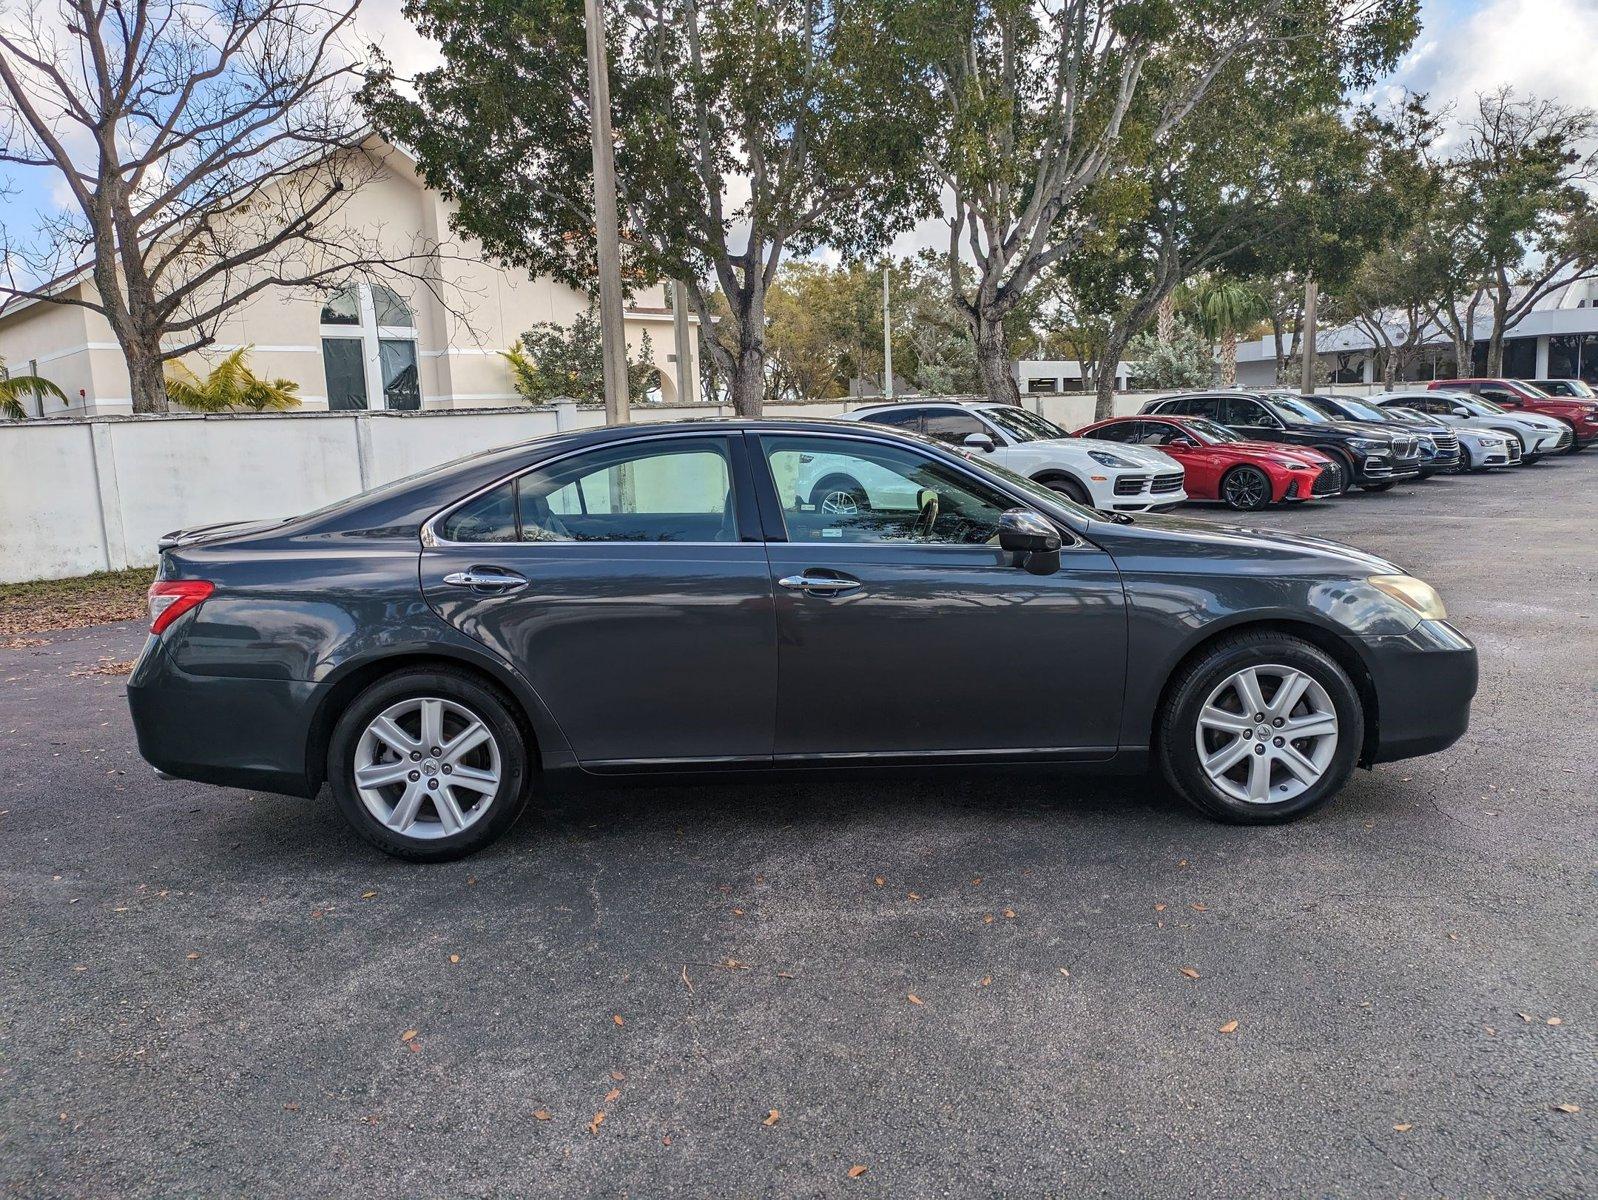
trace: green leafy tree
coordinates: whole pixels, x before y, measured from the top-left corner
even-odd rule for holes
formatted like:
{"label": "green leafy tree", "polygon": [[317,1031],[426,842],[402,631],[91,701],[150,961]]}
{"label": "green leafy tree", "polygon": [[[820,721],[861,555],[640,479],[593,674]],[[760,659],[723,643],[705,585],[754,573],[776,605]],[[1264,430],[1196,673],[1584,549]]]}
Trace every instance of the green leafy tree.
{"label": "green leafy tree", "polygon": [[290,409],[300,406],[298,383],[285,379],[265,379],[255,374],[245,361],[252,347],[238,347],[225,356],[203,376],[180,360],[167,365],[164,388],[170,401],[191,411],[213,413],[245,410],[258,412]]}
{"label": "green leafy tree", "polygon": [[[1230,102],[1247,92],[1235,87],[1219,102],[1211,92],[1229,74],[1262,89],[1295,87],[1313,94],[1342,83],[1365,83],[1394,60],[1416,34],[1416,0],[1370,0],[1354,5],[1335,0],[1074,0],[1044,6],[1021,0],[930,0],[921,10],[935,97],[943,110],[938,177],[953,199],[948,258],[952,292],[972,331],[985,390],[994,400],[1017,400],[1003,323],[1039,277],[1090,239],[1103,212],[1120,208],[1122,189],[1134,193],[1148,165],[1177,160],[1168,148],[1194,114],[1206,110],[1235,121]],[[969,286],[962,279],[962,254],[973,265]]]}
{"label": "green leafy tree", "polygon": [[1189,307],[1196,327],[1213,344],[1219,342],[1219,382],[1222,387],[1234,387],[1237,380],[1237,339],[1240,334],[1263,319],[1267,311],[1266,301],[1256,290],[1243,281],[1223,275],[1212,275],[1201,280],[1188,292]]}
{"label": "green leafy tree", "polygon": [[[501,354],[510,367],[514,386],[521,397],[532,403],[548,403],[560,398],[588,400],[603,397],[603,342],[596,310],[592,304],[585,313],[578,315],[568,327],[549,322],[538,323],[521,335],[516,345]],[[638,356],[628,353],[628,382],[630,401],[642,403],[659,384],[659,373],[653,362],[653,343],[646,330],[641,340]]]}
{"label": "green leafy tree", "polygon": [[8,419],[25,419],[28,415],[23,402],[27,397],[48,395],[67,403],[68,397],[58,386],[41,376],[30,374],[12,376],[5,372],[3,360],[0,360],[0,415]]}
{"label": "green leafy tree", "polygon": [[[704,331],[719,311],[721,325],[703,342],[737,412],[758,416],[767,380],[766,301],[783,258],[826,244],[847,254],[871,252],[931,205],[923,145],[930,123],[913,80],[923,12],[893,0],[659,0],[645,4],[610,0],[607,25],[618,182],[633,278],[681,278]],[[364,95],[378,129],[414,150],[424,178],[458,205],[451,222],[501,260],[581,286],[590,286],[593,258],[592,184],[581,0],[406,0],[405,15],[439,45],[445,63],[405,86],[380,65]]]}
{"label": "green leafy tree", "polygon": [[1519,101],[1508,88],[1479,97],[1477,109],[1463,125],[1466,136],[1459,150],[1440,164],[1443,188],[1431,227],[1438,244],[1447,247],[1452,265],[1436,314],[1454,342],[1458,373],[1470,373],[1477,320],[1488,319],[1487,374],[1501,375],[1505,335],[1551,293],[1571,283],[1598,275],[1598,208],[1590,188],[1598,175],[1598,114],[1534,97]]}
{"label": "green leafy tree", "polygon": [[1186,321],[1175,321],[1168,337],[1162,338],[1156,333],[1147,331],[1132,339],[1127,349],[1127,356],[1138,386],[1160,389],[1206,387],[1214,382],[1216,365],[1209,343]]}

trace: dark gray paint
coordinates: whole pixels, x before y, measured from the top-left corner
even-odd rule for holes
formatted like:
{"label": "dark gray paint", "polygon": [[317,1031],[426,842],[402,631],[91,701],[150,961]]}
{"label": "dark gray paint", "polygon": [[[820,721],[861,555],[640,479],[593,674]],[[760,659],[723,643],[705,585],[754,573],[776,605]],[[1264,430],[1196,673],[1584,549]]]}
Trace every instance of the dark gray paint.
{"label": "dark gray paint", "polygon": [[[1092,759],[1133,770],[1144,765],[1163,688],[1182,658],[1224,630],[1266,621],[1294,629],[1334,651],[1362,686],[1371,712],[1368,762],[1438,749],[1462,733],[1475,683],[1475,651],[1447,627],[1408,627],[1364,580],[1394,566],[1327,541],[1230,529],[1182,518],[1146,516],[1122,525],[1027,490],[934,442],[856,423],[783,421],[755,423],[701,422],[567,433],[474,457],[295,520],[178,536],[163,556],[162,577],[212,579],[218,593],[148,646],[128,685],[143,755],[172,775],[304,794],[320,786],[330,721],[371,673],[426,658],[458,662],[494,677],[526,710],[546,770],[789,762],[788,756],[892,761],[907,757]],[[759,515],[744,511],[743,542],[697,546],[528,544],[450,547],[423,533],[427,520],[465,497],[555,456],[616,440],[750,430],[827,433],[911,445],[984,479],[1055,523],[1067,542],[1057,574],[1031,575],[1010,554],[985,547],[788,545],[766,479],[743,458],[740,492],[757,483]],[[474,566],[509,566],[531,581],[516,597],[481,597],[440,584],[443,574]],[[861,590],[827,598],[789,593],[771,581],[806,567],[845,571],[861,579]]]}

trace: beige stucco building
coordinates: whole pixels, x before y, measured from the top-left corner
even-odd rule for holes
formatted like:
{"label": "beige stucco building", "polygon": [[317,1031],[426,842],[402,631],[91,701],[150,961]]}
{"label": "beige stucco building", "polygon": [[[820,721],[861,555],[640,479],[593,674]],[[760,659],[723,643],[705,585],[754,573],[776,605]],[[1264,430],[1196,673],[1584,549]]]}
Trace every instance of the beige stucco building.
{"label": "beige stucco building", "polygon": [[[409,278],[375,276],[331,297],[313,290],[267,289],[235,308],[218,328],[216,344],[188,361],[196,369],[241,345],[252,346],[249,365],[259,375],[296,381],[306,409],[480,408],[520,404],[501,352],[537,322],[568,324],[588,307],[590,297],[555,281],[496,266],[448,229],[449,203],[422,183],[406,153],[379,141],[363,148],[382,168],[341,206],[337,220],[379,233],[384,244],[413,249],[418,243],[448,247],[430,267],[438,282],[436,291]],[[61,386],[71,403],[33,397],[24,402],[31,416],[119,414],[131,411],[129,377],[111,328],[99,314],[80,306],[38,301],[15,301],[0,310],[0,355],[8,372],[34,372]],[[629,350],[637,356],[648,334],[652,360],[660,370],[660,401],[678,400],[672,317],[662,286],[635,292],[625,315]],[[70,276],[59,287],[67,295],[94,288],[86,277]],[[695,322],[689,377],[697,380],[698,338]]]}

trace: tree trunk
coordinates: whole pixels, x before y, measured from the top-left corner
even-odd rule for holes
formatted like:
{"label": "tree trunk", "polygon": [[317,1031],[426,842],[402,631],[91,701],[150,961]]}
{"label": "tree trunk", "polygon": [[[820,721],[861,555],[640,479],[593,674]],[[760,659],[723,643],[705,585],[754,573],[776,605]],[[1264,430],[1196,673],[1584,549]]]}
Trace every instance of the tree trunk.
{"label": "tree trunk", "polygon": [[1473,340],[1467,337],[1463,338],[1457,336],[1452,339],[1454,344],[1455,366],[1453,378],[1467,378],[1471,376],[1473,367]]}
{"label": "tree trunk", "polygon": [[1099,353],[1099,363],[1096,375],[1095,421],[1102,421],[1114,416],[1114,402],[1117,372],[1123,355],[1132,335],[1130,325],[1117,321],[1111,324]]}
{"label": "tree trunk", "polygon": [[[169,412],[170,406],[164,384],[164,374],[157,349],[137,337],[119,336],[129,376],[132,411],[137,414]],[[158,337],[155,342],[158,347]]]}
{"label": "tree trunk", "polygon": [[971,316],[974,328],[978,374],[985,394],[991,401],[1020,405],[1020,396],[1003,330],[1002,317],[987,318],[979,312]]}
{"label": "tree trunk", "polygon": [[1173,290],[1160,300],[1156,313],[1157,340],[1164,345],[1169,345],[1174,341],[1175,325],[1175,298]]}
{"label": "tree trunk", "polygon": [[1501,378],[1503,373],[1504,335],[1500,328],[1495,328],[1488,341],[1486,366],[1486,376],[1493,378]]}
{"label": "tree trunk", "polygon": [[1237,335],[1235,330],[1228,328],[1222,333],[1220,351],[1220,385],[1225,388],[1235,387],[1237,380]]}
{"label": "tree trunk", "polygon": [[763,341],[757,340],[751,344],[741,344],[730,381],[728,394],[736,415],[740,417],[757,418],[762,417],[765,386],[765,358]]}

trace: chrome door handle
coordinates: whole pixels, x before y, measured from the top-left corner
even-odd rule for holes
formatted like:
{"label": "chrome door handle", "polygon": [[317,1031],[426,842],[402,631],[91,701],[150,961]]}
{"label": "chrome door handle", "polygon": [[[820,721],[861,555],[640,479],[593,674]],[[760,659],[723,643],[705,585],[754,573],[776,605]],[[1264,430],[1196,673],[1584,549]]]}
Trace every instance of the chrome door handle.
{"label": "chrome door handle", "polygon": [[497,567],[474,566],[464,571],[453,572],[444,576],[442,581],[447,585],[483,591],[504,592],[514,591],[526,586],[528,580],[518,573]]}
{"label": "chrome door handle", "polygon": [[803,591],[807,593],[827,595],[840,593],[858,588],[861,584],[858,580],[832,577],[801,575],[782,577],[777,582],[784,588]]}

